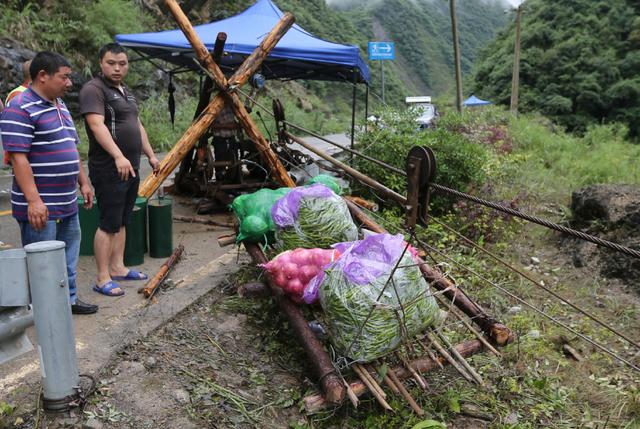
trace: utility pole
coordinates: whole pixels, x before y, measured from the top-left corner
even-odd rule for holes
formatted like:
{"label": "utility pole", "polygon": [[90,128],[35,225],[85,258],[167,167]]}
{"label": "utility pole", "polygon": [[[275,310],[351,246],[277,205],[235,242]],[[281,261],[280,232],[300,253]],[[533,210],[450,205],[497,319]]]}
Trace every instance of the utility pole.
{"label": "utility pole", "polygon": [[520,4],[516,10],[515,31],[514,59],[512,75],[512,82],[511,95],[510,110],[513,115],[518,115],[519,83],[520,50],[521,28],[522,4]]}
{"label": "utility pole", "polygon": [[450,8],[452,32],[454,52],[455,62],[456,91],[456,107],[458,112],[462,113],[462,82],[461,75],[460,52],[458,33],[457,28],[456,5],[456,0],[450,0]]}

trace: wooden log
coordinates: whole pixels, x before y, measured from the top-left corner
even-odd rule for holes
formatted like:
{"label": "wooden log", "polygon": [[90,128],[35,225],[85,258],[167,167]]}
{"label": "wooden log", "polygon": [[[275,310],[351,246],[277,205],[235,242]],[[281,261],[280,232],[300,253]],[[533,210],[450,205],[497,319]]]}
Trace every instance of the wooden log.
{"label": "wooden log", "polygon": [[253,282],[251,283],[246,283],[239,286],[237,290],[238,295],[242,297],[252,298],[256,297],[257,298],[271,296],[270,290],[268,286],[261,282]]}
{"label": "wooden log", "polygon": [[[185,133],[161,162],[159,171],[147,177],[140,187],[139,195],[149,198],[182,160],[187,153],[189,153],[199,139],[209,128],[223,107],[225,102],[224,96],[219,93],[204,110],[198,119],[189,127]],[[259,69],[264,59],[294,22],[293,15],[286,13],[272,30],[230,79],[234,86],[241,86]],[[210,61],[213,66],[217,68],[214,62]],[[208,51],[205,58],[209,58]],[[175,0],[166,1],[175,3]]]}
{"label": "wooden log", "polygon": [[173,252],[170,256],[162,265],[159,270],[139,291],[147,298],[151,297],[159,286],[166,278],[171,270],[180,259],[184,250],[184,245],[179,245]]}
{"label": "wooden log", "polygon": [[349,200],[356,204],[357,205],[373,212],[377,212],[379,210],[379,206],[375,202],[364,199],[360,197],[354,196],[344,196],[344,198]]}
{"label": "wooden log", "polygon": [[[309,359],[310,364],[324,393],[326,402],[334,404],[339,404],[344,400],[346,392],[342,378],[335,371],[332,360],[320,342],[311,330],[299,307],[283,295],[280,288],[276,287],[271,275],[265,271],[264,276],[272,294],[281,311],[287,316],[292,330],[295,336],[301,343]],[[246,249],[256,264],[266,264],[268,260],[258,245],[251,243],[244,243]]]}
{"label": "wooden log", "polygon": [[[432,268],[422,260],[420,260],[419,267],[423,275],[428,282],[440,291],[444,291],[443,294],[463,312],[472,319],[489,338],[498,346],[504,346],[510,343],[514,340],[514,335],[510,329],[487,314],[479,305],[474,302],[459,288],[442,274],[439,270]],[[355,204],[349,200],[345,200],[352,214],[365,228],[378,233],[386,233],[387,231],[371,219]]]}
{"label": "wooden log", "polygon": [[[187,39],[193,48],[196,56],[205,67],[209,69],[210,64],[214,63],[214,59],[210,55],[208,50],[201,41],[190,22],[188,18],[175,0],[165,0],[165,5],[169,10]],[[216,66],[210,70],[216,78],[215,81],[224,81],[226,85],[226,79],[220,68]],[[221,89],[225,90],[226,86],[221,87]]]}
{"label": "wooden log", "polygon": [[157,189],[195,145],[199,139],[209,128],[217,116],[224,106],[224,99],[221,95],[217,95],[205,109],[198,119],[187,129],[183,135],[164,158],[161,160],[159,169],[157,173],[149,175],[140,186],[139,195],[149,199]]}
{"label": "wooden log", "polygon": [[226,247],[226,246],[235,244],[237,238],[235,233],[233,234],[224,235],[219,237],[218,237],[217,241],[219,246],[222,247]]}
{"label": "wooden log", "polygon": [[188,223],[197,223],[207,225],[218,226],[226,228],[233,228],[235,224],[219,222],[212,220],[204,218],[194,216],[190,216],[174,215],[172,220]]}
{"label": "wooden log", "polygon": [[269,143],[259,130],[237,94],[228,94],[228,102],[231,102],[236,116],[250,139],[254,142],[264,161],[271,168],[271,173],[274,177],[282,186],[295,187],[295,183],[288,173],[278,157],[271,148]]}
{"label": "wooden log", "polygon": [[[336,405],[327,401],[322,394],[313,394],[303,398],[305,409],[308,414],[313,414],[327,408]],[[467,357],[477,353],[483,350],[483,343],[477,339],[464,342],[455,346],[456,349],[462,356]],[[424,357],[410,362],[411,366],[420,373],[425,373],[439,368],[438,364],[432,358]],[[360,381],[348,382],[352,390],[358,397],[367,392],[367,387]],[[403,380],[412,376],[410,372],[403,367],[396,367],[391,369],[399,380]],[[442,356],[436,359],[444,366],[448,363]]]}

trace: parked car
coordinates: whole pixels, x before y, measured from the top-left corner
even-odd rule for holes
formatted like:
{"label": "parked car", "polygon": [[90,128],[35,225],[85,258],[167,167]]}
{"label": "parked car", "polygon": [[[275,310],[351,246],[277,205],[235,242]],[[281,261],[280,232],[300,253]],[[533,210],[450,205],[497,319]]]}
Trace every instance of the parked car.
{"label": "parked car", "polygon": [[437,118],[438,114],[436,107],[432,102],[430,96],[413,96],[411,97],[406,97],[405,101],[409,108],[414,108],[417,112],[419,116],[416,119],[419,129],[425,129],[432,128],[435,120]]}

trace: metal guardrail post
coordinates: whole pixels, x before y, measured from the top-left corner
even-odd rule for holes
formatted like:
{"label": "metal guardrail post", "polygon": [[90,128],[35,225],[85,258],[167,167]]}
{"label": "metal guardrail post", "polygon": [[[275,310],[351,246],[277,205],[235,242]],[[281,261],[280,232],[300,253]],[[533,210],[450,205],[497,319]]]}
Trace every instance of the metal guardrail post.
{"label": "metal guardrail post", "polygon": [[41,363],[41,371],[43,391],[43,405],[46,410],[55,411],[63,411],[68,409],[71,402],[77,399],[79,382],[75,345],[74,329],[70,305],[65,256],[65,243],[60,241],[44,241],[30,244],[25,247],[28,271],[38,344],[38,350]]}
{"label": "metal guardrail post", "polygon": [[26,329],[33,324],[33,314],[27,307],[30,302],[26,261],[26,253],[21,249],[8,249],[0,252],[0,365],[33,349],[32,345],[25,333]]}

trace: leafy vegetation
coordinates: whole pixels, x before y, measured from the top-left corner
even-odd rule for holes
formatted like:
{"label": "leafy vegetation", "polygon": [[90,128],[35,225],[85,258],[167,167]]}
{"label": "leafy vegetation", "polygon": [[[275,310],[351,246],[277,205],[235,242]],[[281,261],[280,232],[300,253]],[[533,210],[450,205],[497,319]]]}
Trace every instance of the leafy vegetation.
{"label": "leafy vegetation", "polygon": [[[522,24],[520,94],[520,105],[524,111],[536,110],[573,131],[585,132],[592,123],[620,122],[626,124],[632,137],[640,135],[640,80],[637,75],[640,64],[640,7],[637,2],[630,0],[597,1],[585,0],[558,2],[547,0],[529,0],[525,3]],[[501,33],[495,41],[487,46],[477,64],[473,85],[477,93],[500,103],[509,103],[514,40],[512,27]]]}

